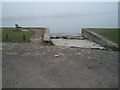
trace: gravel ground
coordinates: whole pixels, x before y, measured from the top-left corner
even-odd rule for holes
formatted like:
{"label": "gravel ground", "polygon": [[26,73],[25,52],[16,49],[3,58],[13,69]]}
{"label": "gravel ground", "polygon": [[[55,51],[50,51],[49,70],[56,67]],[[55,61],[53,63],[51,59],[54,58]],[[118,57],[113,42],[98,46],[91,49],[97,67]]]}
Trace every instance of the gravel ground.
{"label": "gravel ground", "polygon": [[3,43],[0,43],[0,90],[2,87],[2,47],[1,44]]}
{"label": "gravel ground", "polygon": [[32,46],[32,44],[26,43],[27,44],[9,43],[3,43],[2,61],[3,69],[2,75],[3,82],[2,84],[3,88],[117,88],[118,86],[118,53],[115,51],[98,50],[92,49],[69,48],[54,46]]}

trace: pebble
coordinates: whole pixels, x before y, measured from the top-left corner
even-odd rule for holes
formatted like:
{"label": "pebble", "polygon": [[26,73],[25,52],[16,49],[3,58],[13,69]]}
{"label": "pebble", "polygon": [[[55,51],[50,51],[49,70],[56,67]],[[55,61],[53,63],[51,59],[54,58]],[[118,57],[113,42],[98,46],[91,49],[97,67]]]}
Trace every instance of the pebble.
{"label": "pebble", "polygon": [[31,53],[25,53],[29,55]]}
{"label": "pebble", "polygon": [[36,53],[36,55],[39,55],[39,53]]}
{"label": "pebble", "polygon": [[87,53],[90,54],[90,52]]}
{"label": "pebble", "polygon": [[42,53],[43,55],[47,53]]}
{"label": "pebble", "polygon": [[48,52],[50,51],[49,49]]}
{"label": "pebble", "polygon": [[76,54],[79,55],[81,55],[81,53]]}
{"label": "pebble", "polygon": [[56,54],[55,57],[58,57],[60,55]]}
{"label": "pebble", "polygon": [[16,85],[14,84],[9,84],[12,85]]}
{"label": "pebble", "polygon": [[90,58],[92,57],[88,57],[88,59]]}
{"label": "pebble", "polygon": [[59,55],[65,55],[63,53],[59,53]]}
{"label": "pebble", "polygon": [[15,52],[6,52],[6,54],[13,55],[18,54]]}

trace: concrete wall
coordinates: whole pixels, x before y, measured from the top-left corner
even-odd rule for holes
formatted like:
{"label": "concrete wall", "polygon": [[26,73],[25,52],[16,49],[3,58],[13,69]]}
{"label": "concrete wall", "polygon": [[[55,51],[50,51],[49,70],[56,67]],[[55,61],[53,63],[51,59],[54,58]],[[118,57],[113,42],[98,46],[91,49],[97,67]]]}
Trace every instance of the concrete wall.
{"label": "concrete wall", "polygon": [[82,29],[82,34],[81,35],[86,38],[95,42],[103,46],[112,47],[113,46],[117,46],[117,44],[103,37],[98,34],[91,31],[87,29]]}
{"label": "concrete wall", "polygon": [[44,41],[50,41],[50,30],[47,28],[44,35],[43,40]]}

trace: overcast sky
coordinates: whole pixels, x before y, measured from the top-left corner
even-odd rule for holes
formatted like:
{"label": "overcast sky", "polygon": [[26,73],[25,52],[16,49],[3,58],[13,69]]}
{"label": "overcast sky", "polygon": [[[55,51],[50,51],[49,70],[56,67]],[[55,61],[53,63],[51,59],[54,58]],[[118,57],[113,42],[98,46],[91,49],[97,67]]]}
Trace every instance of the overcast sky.
{"label": "overcast sky", "polygon": [[[118,25],[118,3],[116,2],[3,2],[2,5],[2,20],[3,26],[14,26],[15,23],[17,23],[23,26],[44,26],[48,27],[52,30],[58,32],[58,31],[62,31],[69,30],[72,32],[74,30],[75,32],[79,32],[80,28],[85,27],[117,27]],[[65,31],[67,32],[69,31]]]}
{"label": "overcast sky", "polygon": [[6,2],[8,3],[2,3],[2,9],[3,13],[2,11],[3,19],[4,17],[7,18],[19,18],[17,17],[26,19],[29,18],[50,18],[54,17],[59,18],[66,16],[69,17],[73,16],[72,17],[87,15],[102,14],[106,14],[117,13],[118,9],[117,1],[116,3],[111,2],[113,3],[98,2],[96,4],[95,2],[81,3],[83,2],[77,3],[78,2],[72,3],[68,2],[58,3],[51,2],[49,3],[37,2],[39,3],[35,2],[30,2],[32,3],[28,2],[27,3],[23,2],[15,2],[17,3],[10,2],[12,3]]}

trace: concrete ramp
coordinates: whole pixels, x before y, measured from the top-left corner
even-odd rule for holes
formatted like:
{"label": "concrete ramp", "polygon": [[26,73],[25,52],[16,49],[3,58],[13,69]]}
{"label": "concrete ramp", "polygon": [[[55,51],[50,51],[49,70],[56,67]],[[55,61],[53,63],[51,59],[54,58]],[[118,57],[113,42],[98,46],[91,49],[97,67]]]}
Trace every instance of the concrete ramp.
{"label": "concrete ramp", "polygon": [[87,48],[97,48],[101,49],[105,48],[96,43],[88,40],[78,40],[64,39],[51,39],[51,40],[54,45],[61,46],[70,47],[74,47]]}

